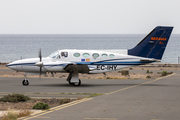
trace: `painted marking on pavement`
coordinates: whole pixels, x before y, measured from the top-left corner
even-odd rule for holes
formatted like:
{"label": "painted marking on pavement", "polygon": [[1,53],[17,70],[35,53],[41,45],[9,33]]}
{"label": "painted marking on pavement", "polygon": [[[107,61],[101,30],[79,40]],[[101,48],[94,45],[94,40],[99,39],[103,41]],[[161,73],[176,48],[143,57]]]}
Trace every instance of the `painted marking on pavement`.
{"label": "painted marking on pavement", "polygon": [[33,116],[21,118],[19,119],[28,120],[33,118],[37,118],[38,116],[38,119],[40,115],[41,116],[55,111],[65,108],[78,104],[86,101],[92,100],[94,98],[85,98],[81,100],[78,100],[65,104],[55,107],[52,108],[48,110],[45,110],[36,114],[33,114]]}
{"label": "painted marking on pavement", "polygon": [[173,74],[167,76],[161,77],[151,81],[139,84],[128,87],[117,90],[109,93],[104,94],[107,95],[108,95],[118,92],[128,89],[132,88],[146,84],[147,84],[157,81],[161,79],[175,75],[177,73],[173,73]]}

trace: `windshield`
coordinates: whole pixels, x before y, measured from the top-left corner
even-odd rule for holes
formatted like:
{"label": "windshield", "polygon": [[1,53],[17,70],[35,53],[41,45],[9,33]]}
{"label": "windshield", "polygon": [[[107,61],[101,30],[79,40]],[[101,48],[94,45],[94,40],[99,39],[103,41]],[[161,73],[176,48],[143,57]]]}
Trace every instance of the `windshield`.
{"label": "windshield", "polygon": [[48,57],[53,58],[55,58],[59,53],[59,51],[55,51],[55,52],[49,55]]}

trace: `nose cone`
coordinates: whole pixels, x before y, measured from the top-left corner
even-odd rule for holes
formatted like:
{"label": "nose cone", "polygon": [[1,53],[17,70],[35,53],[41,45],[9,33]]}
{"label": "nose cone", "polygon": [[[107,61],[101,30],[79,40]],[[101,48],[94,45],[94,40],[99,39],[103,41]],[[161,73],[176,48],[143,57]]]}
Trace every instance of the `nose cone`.
{"label": "nose cone", "polygon": [[8,64],[5,66],[11,69],[16,70],[16,64],[13,62]]}
{"label": "nose cone", "polygon": [[[18,71],[22,69],[21,68],[22,60],[16,60],[18,61],[14,61],[6,65],[6,67],[10,68],[11,69]],[[19,70],[19,68],[20,68],[20,69]]]}
{"label": "nose cone", "polygon": [[[33,68],[37,66],[35,66],[33,65],[39,61],[39,58],[31,58],[29,59],[25,59],[14,61],[6,65],[8,67],[11,69],[15,70],[16,71],[23,71],[21,72],[27,71],[31,71],[31,72],[35,69]],[[39,71],[39,67],[36,68],[38,68]]]}

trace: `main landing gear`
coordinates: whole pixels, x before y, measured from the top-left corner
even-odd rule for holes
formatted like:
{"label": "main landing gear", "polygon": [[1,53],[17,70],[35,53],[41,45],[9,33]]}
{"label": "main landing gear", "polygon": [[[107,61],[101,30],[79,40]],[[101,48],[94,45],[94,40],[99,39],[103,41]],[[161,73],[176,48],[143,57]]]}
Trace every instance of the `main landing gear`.
{"label": "main landing gear", "polygon": [[69,77],[68,75],[67,81],[68,81],[70,85],[79,86],[81,85],[81,81],[78,76],[78,72],[73,72],[69,73]]}
{"label": "main landing gear", "polygon": [[24,86],[28,86],[29,85],[29,81],[26,76],[26,74],[25,76],[24,74],[25,78],[22,82],[22,83]]}

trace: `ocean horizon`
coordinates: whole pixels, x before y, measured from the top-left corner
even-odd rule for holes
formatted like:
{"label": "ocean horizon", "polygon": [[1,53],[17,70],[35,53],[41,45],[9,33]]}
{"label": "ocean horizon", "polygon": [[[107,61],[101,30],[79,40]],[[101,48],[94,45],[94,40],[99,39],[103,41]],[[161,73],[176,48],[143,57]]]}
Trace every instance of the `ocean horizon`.
{"label": "ocean horizon", "polygon": [[[146,38],[146,34],[0,34],[0,62],[10,62],[21,59],[22,57],[23,59],[30,58],[34,58],[38,57],[38,52],[41,47],[43,57],[46,57],[53,52],[59,49],[59,50],[64,49],[81,49],[85,50],[85,49],[89,50],[91,49],[95,50],[120,49],[130,49],[137,45],[145,36]],[[169,41],[162,59],[160,63],[178,63],[178,57],[180,57],[180,34],[172,34]]]}

